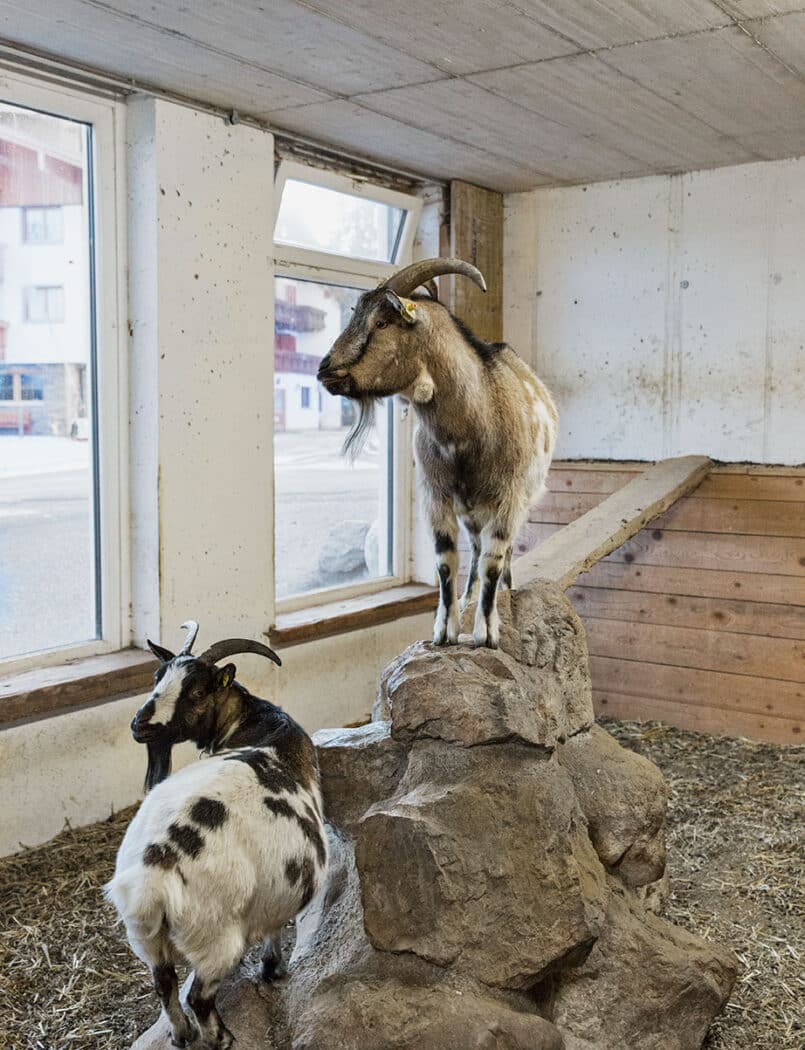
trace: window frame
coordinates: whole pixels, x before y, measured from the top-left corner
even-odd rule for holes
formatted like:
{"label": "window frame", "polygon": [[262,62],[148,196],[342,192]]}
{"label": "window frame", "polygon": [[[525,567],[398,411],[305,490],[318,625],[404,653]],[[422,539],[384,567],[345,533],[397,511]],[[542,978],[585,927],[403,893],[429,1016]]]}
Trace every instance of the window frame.
{"label": "window frame", "polygon": [[[383,263],[296,247],[274,242],[274,278],[285,278],[366,290],[373,288],[399,268],[413,261],[413,244],[423,205],[422,198],[397,192],[335,172],[308,166],[292,161],[281,161],[276,175],[273,220],[276,226],[284,184],[289,179],[303,181],[404,209],[406,214],[398,241],[395,262]],[[275,578],[275,616],[360,596],[377,594],[409,582],[412,578],[413,416],[397,399],[391,398],[386,411],[392,439],[392,485],[391,490],[393,530],[390,574],[346,585],[325,588],[277,599]],[[276,538],[276,501],[274,501],[274,527],[272,531],[272,548]],[[272,549],[272,564],[276,565],[276,552]]]}
{"label": "window frame", "polygon": [[91,313],[94,323],[89,335],[92,345],[90,368],[94,390],[92,488],[95,529],[98,540],[95,585],[100,608],[100,638],[0,659],[0,677],[116,651],[130,645],[129,600],[129,541],[122,524],[128,520],[128,398],[126,344],[122,321],[126,316],[125,105],[116,98],[99,96],[65,82],[54,83],[18,73],[2,71],[0,75],[0,102],[83,123],[89,127],[89,168],[93,177],[86,180],[89,229]]}

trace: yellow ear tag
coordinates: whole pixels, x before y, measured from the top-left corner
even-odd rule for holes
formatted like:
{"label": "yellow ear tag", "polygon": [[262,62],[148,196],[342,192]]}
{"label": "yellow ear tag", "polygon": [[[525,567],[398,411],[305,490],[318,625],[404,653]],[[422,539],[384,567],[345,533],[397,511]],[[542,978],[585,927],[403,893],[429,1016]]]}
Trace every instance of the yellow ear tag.
{"label": "yellow ear tag", "polygon": [[231,683],[232,678],[231,677],[231,673],[227,671],[224,675],[222,680],[222,684],[223,688],[228,688]]}
{"label": "yellow ear tag", "polygon": [[416,320],[416,303],[410,300],[402,297],[399,299],[405,310],[407,317],[410,321]]}

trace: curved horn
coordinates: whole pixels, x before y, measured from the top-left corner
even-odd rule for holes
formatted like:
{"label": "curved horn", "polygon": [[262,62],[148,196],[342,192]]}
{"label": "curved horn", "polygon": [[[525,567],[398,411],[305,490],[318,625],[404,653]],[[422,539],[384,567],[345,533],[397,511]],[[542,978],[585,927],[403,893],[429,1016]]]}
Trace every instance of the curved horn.
{"label": "curved horn", "polygon": [[243,653],[255,653],[265,656],[281,667],[281,660],[273,650],[261,643],[246,639],[232,638],[216,642],[200,655],[199,659],[212,664],[233,655]]}
{"label": "curved horn", "polygon": [[476,267],[462,260],[454,258],[435,258],[416,262],[388,278],[381,286],[403,296],[409,295],[418,287],[435,277],[446,274],[459,274],[470,278],[484,292],[487,287],[483,275]]}
{"label": "curved horn", "polygon": [[177,655],[185,655],[190,654],[192,647],[195,642],[199,629],[199,624],[193,620],[188,620],[180,626],[188,632],[184,643],[181,649]]}

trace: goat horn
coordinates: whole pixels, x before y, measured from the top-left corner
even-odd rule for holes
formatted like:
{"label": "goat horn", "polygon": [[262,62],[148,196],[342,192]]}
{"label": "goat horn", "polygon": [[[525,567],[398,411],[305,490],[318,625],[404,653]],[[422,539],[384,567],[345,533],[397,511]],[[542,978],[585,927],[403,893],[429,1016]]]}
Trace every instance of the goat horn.
{"label": "goat horn", "polygon": [[243,653],[255,653],[265,656],[281,667],[281,660],[273,650],[261,643],[246,639],[234,638],[219,641],[208,648],[199,658],[205,662],[213,664],[232,655]]}
{"label": "goat horn", "polygon": [[195,642],[199,629],[199,624],[193,620],[189,620],[181,625],[181,629],[188,631],[184,644],[177,655],[185,655],[190,654],[192,647]]}
{"label": "goat horn", "polygon": [[389,277],[381,286],[392,291],[401,296],[406,296],[435,277],[446,274],[459,274],[470,278],[482,291],[486,291],[487,287],[483,275],[475,266],[462,260],[454,258],[434,258],[416,262]]}

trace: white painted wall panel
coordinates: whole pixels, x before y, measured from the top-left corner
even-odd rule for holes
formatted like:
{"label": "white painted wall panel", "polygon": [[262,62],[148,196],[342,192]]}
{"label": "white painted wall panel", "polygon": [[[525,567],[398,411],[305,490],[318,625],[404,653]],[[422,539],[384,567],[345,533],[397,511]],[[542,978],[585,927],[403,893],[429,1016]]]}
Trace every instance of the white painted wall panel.
{"label": "white painted wall panel", "polygon": [[627,459],[705,453],[720,459],[792,464],[805,461],[805,297],[805,159],[740,166],[713,171],[570,188],[545,189],[506,198],[505,338],[532,360],[557,397],[561,416],[557,456]]}
{"label": "white painted wall panel", "polygon": [[702,173],[683,177],[682,183],[681,214],[680,293],[676,307],[681,324],[680,385],[674,400],[674,417],[670,440],[681,453],[696,453],[717,443],[720,458],[736,460],[755,459],[762,449],[764,417],[764,379],[769,259],[769,236],[764,166],[750,165],[723,170],[716,185]]}

